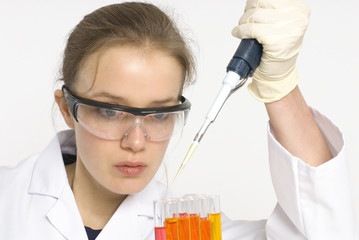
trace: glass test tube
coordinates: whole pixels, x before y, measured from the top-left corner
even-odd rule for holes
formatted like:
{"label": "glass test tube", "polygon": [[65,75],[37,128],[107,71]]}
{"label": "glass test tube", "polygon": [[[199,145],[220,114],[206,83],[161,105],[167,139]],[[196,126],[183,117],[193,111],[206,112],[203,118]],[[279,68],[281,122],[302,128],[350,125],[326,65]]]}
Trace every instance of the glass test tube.
{"label": "glass test tube", "polygon": [[194,195],[189,195],[185,198],[188,200],[189,205],[188,214],[189,212],[189,217],[190,235],[190,239],[193,240],[200,240],[200,235],[199,222],[200,218],[199,213],[199,201],[198,196]]}
{"label": "glass test tube", "polygon": [[214,195],[212,196],[208,196],[207,199],[209,210],[209,217],[211,224],[211,232],[212,240],[221,240],[222,238],[221,224],[220,205],[219,195]]}
{"label": "glass test tube", "polygon": [[189,209],[189,203],[188,199],[184,198],[180,198],[177,203],[178,205],[178,226],[179,236],[179,240],[190,240],[190,234],[189,215],[188,216]]}
{"label": "glass test tube", "polygon": [[208,205],[207,196],[205,195],[199,195],[198,198],[199,198],[200,216],[199,224],[200,230],[200,239],[203,240],[211,240],[211,223],[208,217],[208,213],[209,208]]}
{"label": "glass test tube", "polygon": [[155,230],[155,240],[166,240],[165,220],[165,211],[164,200],[157,200],[159,201],[154,201],[154,212]]}
{"label": "glass test tube", "polygon": [[178,210],[177,199],[167,199],[164,205],[165,207],[165,224],[166,236],[166,240],[179,240],[178,221]]}

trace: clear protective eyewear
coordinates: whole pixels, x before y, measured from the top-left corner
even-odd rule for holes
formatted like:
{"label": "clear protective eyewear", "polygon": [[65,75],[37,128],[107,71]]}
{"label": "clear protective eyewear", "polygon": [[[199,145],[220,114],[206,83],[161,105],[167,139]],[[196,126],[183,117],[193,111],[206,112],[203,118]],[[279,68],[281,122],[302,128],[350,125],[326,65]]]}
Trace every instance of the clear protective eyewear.
{"label": "clear protective eyewear", "polygon": [[161,141],[169,139],[174,132],[182,129],[184,125],[192,103],[183,96],[180,97],[180,104],[170,106],[151,108],[137,108],[101,102],[77,96],[69,91],[69,90],[64,84],[62,89],[71,112],[75,120],[81,124],[85,129],[94,135],[107,140],[119,140],[127,136],[134,128],[139,127],[141,128],[147,140],[154,141]]}

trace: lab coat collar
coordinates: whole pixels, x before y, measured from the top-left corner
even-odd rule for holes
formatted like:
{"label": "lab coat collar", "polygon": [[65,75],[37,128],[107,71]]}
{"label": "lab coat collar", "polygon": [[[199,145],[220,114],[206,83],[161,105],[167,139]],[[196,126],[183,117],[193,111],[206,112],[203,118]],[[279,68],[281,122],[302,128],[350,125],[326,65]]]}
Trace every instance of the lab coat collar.
{"label": "lab coat collar", "polygon": [[153,179],[142,191],[136,194],[132,195],[134,198],[138,199],[139,204],[138,215],[140,216],[144,216],[153,218],[154,214],[153,209],[153,201],[158,200],[165,198],[167,194],[167,190],[165,186],[161,183]]}
{"label": "lab coat collar", "polygon": [[165,197],[166,189],[163,184],[160,183],[153,179],[141,192],[130,195],[126,198],[118,208],[110,220],[97,238],[99,240],[110,239],[110,236],[115,236],[119,239],[139,239],[147,239],[153,232],[154,226],[154,222],[153,218],[154,214],[153,209],[153,201],[160,199]]}
{"label": "lab coat collar", "polygon": [[30,185],[29,189],[29,193],[36,194],[46,195],[51,196],[58,198],[62,192],[65,185],[68,184],[66,172],[62,157],[62,152],[61,147],[65,152],[70,153],[75,151],[75,136],[73,130],[67,130],[58,133],[56,137],[50,142],[43,152],[41,152],[36,163],[34,167]]}
{"label": "lab coat collar", "polygon": [[60,197],[56,200],[54,205],[50,208],[46,215],[49,221],[66,239],[73,240],[78,240],[87,239],[87,236],[83,222],[74,197],[73,193],[69,185],[64,187]]}
{"label": "lab coat collar", "polygon": [[34,167],[29,190],[30,194],[43,196],[44,197],[50,197],[43,200],[44,201],[53,202],[47,212],[46,216],[53,226],[67,239],[87,239],[87,237],[79,211],[72,191],[68,182],[66,171],[62,156],[62,152],[75,154],[75,136],[73,130],[61,131],[56,136],[38,157]]}
{"label": "lab coat collar", "polygon": [[123,201],[109,221],[104,228],[100,233],[96,239],[99,240],[113,239],[114,236],[119,239],[129,239],[129,237],[134,240],[141,239],[141,234],[139,230],[140,228],[139,223],[137,219],[137,215],[138,203],[137,199],[130,195]]}

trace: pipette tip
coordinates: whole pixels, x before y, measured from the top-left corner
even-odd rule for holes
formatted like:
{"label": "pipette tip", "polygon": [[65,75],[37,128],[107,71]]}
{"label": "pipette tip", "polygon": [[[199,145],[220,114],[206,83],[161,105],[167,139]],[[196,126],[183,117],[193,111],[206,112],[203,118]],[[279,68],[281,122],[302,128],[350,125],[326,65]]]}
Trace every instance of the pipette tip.
{"label": "pipette tip", "polygon": [[177,172],[177,173],[171,184],[173,186],[176,180],[181,173],[183,169],[187,163],[188,161],[191,157],[196,149],[197,149],[199,141],[198,143],[198,141],[194,141],[191,145],[178,171]]}

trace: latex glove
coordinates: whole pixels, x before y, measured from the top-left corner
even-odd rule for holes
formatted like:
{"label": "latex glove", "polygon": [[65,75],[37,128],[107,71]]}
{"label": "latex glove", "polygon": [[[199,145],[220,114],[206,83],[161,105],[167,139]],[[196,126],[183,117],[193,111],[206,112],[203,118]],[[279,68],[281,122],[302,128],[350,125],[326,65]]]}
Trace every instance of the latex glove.
{"label": "latex glove", "polygon": [[238,24],[232,31],[232,35],[241,39],[248,38],[256,38],[263,46],[263,52],[261,62],[254,74],[251,83],[248,88],[251,94],[257,99],[263,102],[272,102],[281,99],[294,89],[298,83],[299,79],[296,68],[296,60],[302,45],[303,38],[309,22],[310,9],[304,1],[300,0],[247,0],[245,11]]}

